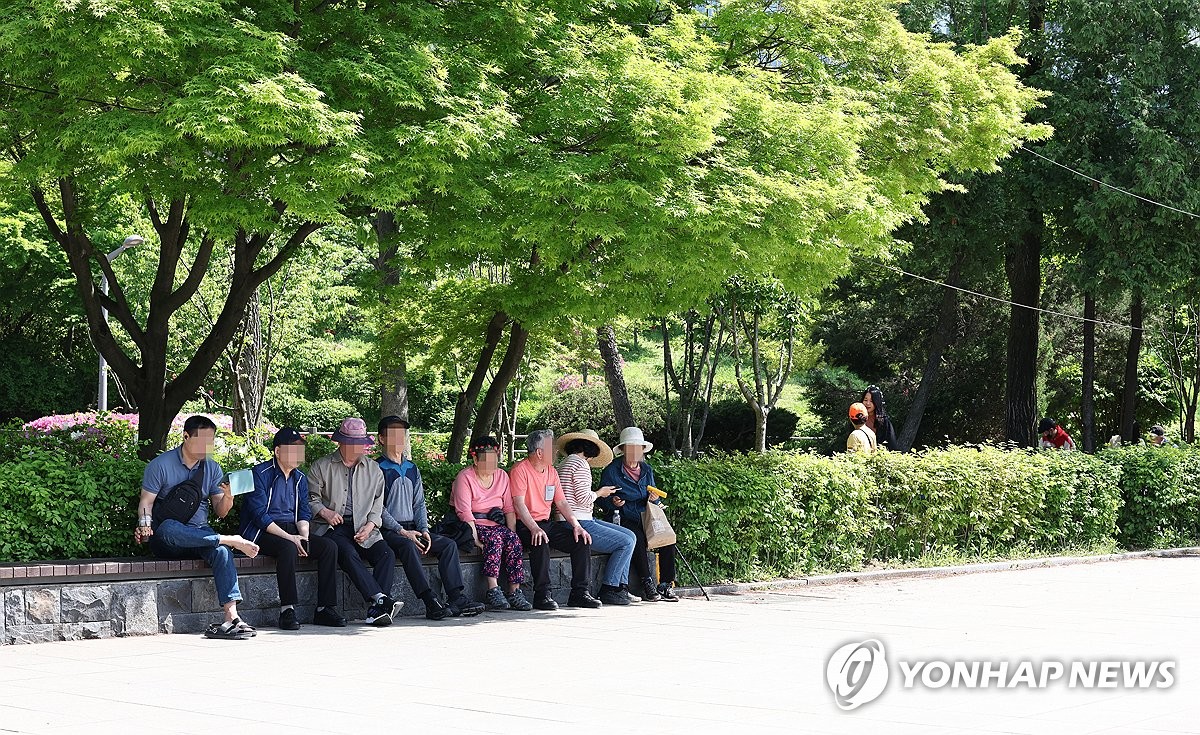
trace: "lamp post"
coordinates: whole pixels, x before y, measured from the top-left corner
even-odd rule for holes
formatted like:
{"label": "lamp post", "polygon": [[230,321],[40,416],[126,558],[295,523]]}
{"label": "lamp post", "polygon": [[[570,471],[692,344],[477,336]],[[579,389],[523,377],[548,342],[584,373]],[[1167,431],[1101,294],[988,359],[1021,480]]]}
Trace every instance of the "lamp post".
{"label": "lamp post", "polygon": [[[108,406],[107,393],[107,376],[108,366],[104,356],[101,352],[99,359],[98,393],[97,408],[99,412],[107,411]],[[139,235],[131,235],[126,237],[121,246],[106,255],[106,259],[110,263],[127,249],[143,243],[145,239]],[[106,275],[102,273],[101,288],[102,293],[107,296],[109,292],[109,286]],[[102,306],[102,317],[106,325],[108,320],[108,310]]]}

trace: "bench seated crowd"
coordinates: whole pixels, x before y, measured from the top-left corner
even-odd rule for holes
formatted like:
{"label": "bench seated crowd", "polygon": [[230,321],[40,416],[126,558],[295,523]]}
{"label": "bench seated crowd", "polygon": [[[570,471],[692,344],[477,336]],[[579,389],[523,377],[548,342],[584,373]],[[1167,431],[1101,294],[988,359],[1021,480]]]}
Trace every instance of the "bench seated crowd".
{"label": "bench seated crowd", "polygon": [[[304,559],[317,567],[317,598],[311,624],[341,628],[349,622],[337,607],[337,570],[342,570],[368,608],[362,624],[388,627],[404,604],[391,596],[397,562],[430,621],[507,610],[555,610],[558,606],[550,593],[550,552],[553,548],[571,557],[570,607],[597,608],[641,601],[675,601],[675,545],[658,547],[659,582],[651,573],[642,515],[649,503],[659,503],[653,471],[643,457],[654,447],[637,427],[626,428],[612,449],[589,429],[555,438],[550,430],[533,431],[527,438],[527,456],[506,471],[499,467],[500,444],[491,436],[473,438],[468,452],[472,463],[457,475],[450,494],[451,514],[431,528],[422,478],[417,466],[405,456],[409,423],[395,416],[384,417],[378,425],[378,460],[368,455],[375,442],[361,418],[346,418],[332,437],[338,449],[303,470],[305,438],[295,427],[281,427],[272,440],[273,458],[252,468],[253,488],[243,499],[238,535],[219,535],[209,524],[209,512],[222,518],[233,508],[233,493],[223,469],[211,458],[217,426],[205,416],[191,416],[184,422],[182,443],[149,462],[143,478],[135,538],[161,560],[202,560],[210,566],[223,619],[204,630],[208,638],[245,640],[257,632],[238,616],[237,605],[242,599],[235,556],[274,558],[280,605],[279,628],[298,630],[296,570]],[[463,583],[462,550],[480,552],[487,586],[483,601],[474,600]],[[592,552],[610,555],[595,596],[590,588]],[[423,562],[436,557],[443,597],[432,588]],[[529,555],[533,600],[523,593],[525,553]],[[592,468],[603,468],[600,487],[592,488]]]}

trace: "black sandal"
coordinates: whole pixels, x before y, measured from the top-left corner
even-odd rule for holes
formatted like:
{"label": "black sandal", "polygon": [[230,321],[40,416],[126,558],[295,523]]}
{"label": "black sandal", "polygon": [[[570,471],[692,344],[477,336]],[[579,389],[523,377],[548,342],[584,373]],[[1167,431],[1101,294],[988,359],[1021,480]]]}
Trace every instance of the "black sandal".
{"label": "black sandal", "polygon": [[238,617],[233,620],[220,624],[211,625],[204,633],[204,636],[211,639],[232,640],[243,640],[256,636],[256,630],[243,622]]}

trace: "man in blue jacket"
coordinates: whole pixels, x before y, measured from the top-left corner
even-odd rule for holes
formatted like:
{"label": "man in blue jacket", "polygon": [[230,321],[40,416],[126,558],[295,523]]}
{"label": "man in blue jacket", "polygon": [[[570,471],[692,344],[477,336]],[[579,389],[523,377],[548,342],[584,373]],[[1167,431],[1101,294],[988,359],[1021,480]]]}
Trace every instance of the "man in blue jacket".
{"label": "man in blue jacket", "polygon": [[305,440],[298,430],[284,426],[276,434],[272,443],[274,458],[253,467],[254,491],[248,494],[240,514],[242,521],[241,535],[259,545],[261,553],[276,558],[276,572],[281,606],[279,628],[283,630],[299,630],[295,609],[298,600],[296,568],[300,558],[312,557],[318,566],[317,607],[313,622],[319,625],[341,627],[347,624],[336,608],[338,547],[329,538],[309,535],[310,510],[307,477],[298,468],[304,460]]}
{"label": "man in blue jacket", "polygon": [[[414,594],[424,602],[427,619],[440,620],[450,616],[474,616],[483,611],[484,605],[468,598],[465,593],[457,546],[450,538],[430,533],[422,476],[415,464],[404,455],[407,443],[408,422],[396,416],[386,416],[378,424],[378,436],[382,448],[379,464],[385,476],[384,508],[382,513],[383,537],[401,563]],[[447,604],[442,603],[433,592],[424,571],[422,557],[429,554],[436,556]]]}

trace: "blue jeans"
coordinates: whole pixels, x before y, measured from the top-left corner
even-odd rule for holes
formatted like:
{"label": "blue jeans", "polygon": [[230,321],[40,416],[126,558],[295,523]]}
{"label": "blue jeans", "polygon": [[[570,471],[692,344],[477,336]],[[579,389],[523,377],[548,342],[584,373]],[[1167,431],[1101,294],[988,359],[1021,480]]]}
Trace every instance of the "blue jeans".
{"label": "blue jeans", "polygon": [[595,520],[584,520],[579,523],[592,538],[591,550],[595,552],[610,554],[603,573],[602,584],[617,587],[627,584],[630,564],[634,552],[636,537],[632,531],[605,521]]}
{"label": "blue jeans", "polygon": [[208,525],[197,527],[169,519],[162,522],[156,529],[150,539],[150,547],[156,557],[170,559],[200,558],[207,562],[213,571],[217,596],[222,607],[232,601],[242,601],[232,549],[219,544],[220,536]]}

